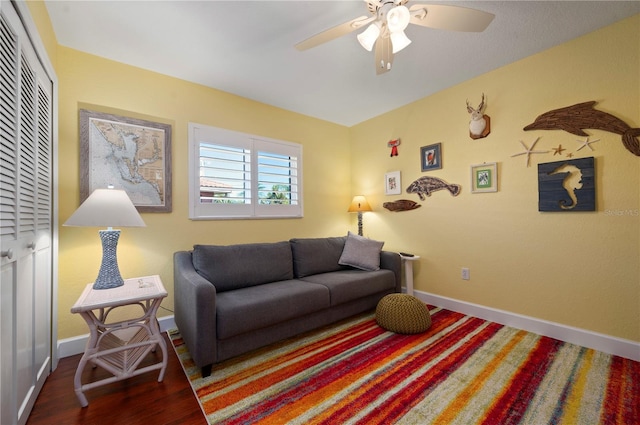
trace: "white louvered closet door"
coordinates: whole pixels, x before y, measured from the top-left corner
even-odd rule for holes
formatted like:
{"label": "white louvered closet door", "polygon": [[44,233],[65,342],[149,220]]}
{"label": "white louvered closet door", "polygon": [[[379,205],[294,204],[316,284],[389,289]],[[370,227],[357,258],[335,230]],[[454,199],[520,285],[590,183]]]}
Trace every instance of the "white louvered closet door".
{"label": "white louvered closet door", "polygon": [[11,3],[3,1],[0,11],[0,287],[0,356],[1,374],[0,389],[1,395],[0,424],[25,424],[39,391],[51,370],[52,288],[52,146],[52,83],[37,57],[18,16]]}

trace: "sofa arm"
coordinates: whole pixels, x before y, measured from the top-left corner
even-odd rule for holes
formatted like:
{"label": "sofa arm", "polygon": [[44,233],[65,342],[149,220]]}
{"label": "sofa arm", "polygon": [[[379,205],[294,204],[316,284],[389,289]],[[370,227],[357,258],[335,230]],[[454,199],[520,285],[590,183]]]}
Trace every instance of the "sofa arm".
{"label": "sofa arm", "polygon": [[174,254],[174,315],[176,324],[195,364],[199,367],[207,367],[216,362],[217,358],[216,307],[216,290],[215,286],[198,274],[193,266],[191,252],[179,251]]}
{"label": "sofa arm", "polygon": [[393,271],[395,275],[396,285],[396,292],[400,293],[402,289],[401,274],[401,259],[400,255],[396,252],[385,251],[381,251],[380,256],[380,269],[387,269]]}

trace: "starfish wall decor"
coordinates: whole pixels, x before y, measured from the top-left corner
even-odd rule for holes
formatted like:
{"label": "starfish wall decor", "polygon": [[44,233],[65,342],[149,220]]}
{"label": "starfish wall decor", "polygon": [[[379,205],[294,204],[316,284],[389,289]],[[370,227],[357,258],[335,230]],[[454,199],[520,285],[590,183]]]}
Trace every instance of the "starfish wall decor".
{"label": "starfish wall decor", "polygon": [[531,154],[535,154],[548,153],[548,151],[535,151],[533,150],[537,142],[539,141],[540,137],[539,137],[532,143],[531,147],[527,147],[521,139],[520,142],[525,149],[525,151],[510,156],[514,157],[522,155],[526,155],[527,161],[527,167],[531,166],[530,165],[530,156]]}
{"label": "starfish wall decor", "polygon": [[576,150],[578,151],[584,148],[584,147],[588,147],[591,151],[594,151],[593,147],[591,147],[591,144],[600,141],[600,139],[592,140],[594,141],[589,141],[589,140],[588,136],[584,141],[580,140],[575,140],[579,143],[581,143],[580,147]]}
{"label": "starfish wall decor", "polygon": [[562,152],[567,149],[563,148],[562,147],[561,143],[557,148],[553,148],[554,152],[553,155],[562,155]]}

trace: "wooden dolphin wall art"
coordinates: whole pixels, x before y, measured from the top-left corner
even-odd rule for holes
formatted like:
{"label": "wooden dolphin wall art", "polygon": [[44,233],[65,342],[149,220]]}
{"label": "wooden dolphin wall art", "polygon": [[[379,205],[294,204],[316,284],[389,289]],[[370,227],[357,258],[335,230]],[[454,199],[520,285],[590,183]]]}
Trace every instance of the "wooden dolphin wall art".
{"label": "wooden dolphin wall art", "polygon": [[620,119],[608,113],[594,109],[595,101],[590,101],[562,108],[556,109],[545,113],[537,117],[534,122],[524,127],[524,131],[531,130],[562,130],[580,136],[589,136],[583,129],[591,129],[602,130],[617,134],[622,136],[622,141],[625,148],[635,155],[640,157],[640,142],[637,137],[640,137],[640,128],[633,128]]}

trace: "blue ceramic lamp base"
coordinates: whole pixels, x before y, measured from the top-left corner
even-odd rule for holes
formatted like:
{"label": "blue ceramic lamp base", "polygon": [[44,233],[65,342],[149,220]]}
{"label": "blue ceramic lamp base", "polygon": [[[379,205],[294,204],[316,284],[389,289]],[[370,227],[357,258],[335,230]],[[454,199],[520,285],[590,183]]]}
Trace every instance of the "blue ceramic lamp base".
{"label": "blue ceramic lamp base", "polygon": [[117,245],[120,234],[120,230],[100,230],[99,232],[102,243],[103,253],[102,264],[101,264],[98,276],[92,288],[97,290],[114,288],[125,285],[120,273],[117,261]]}

